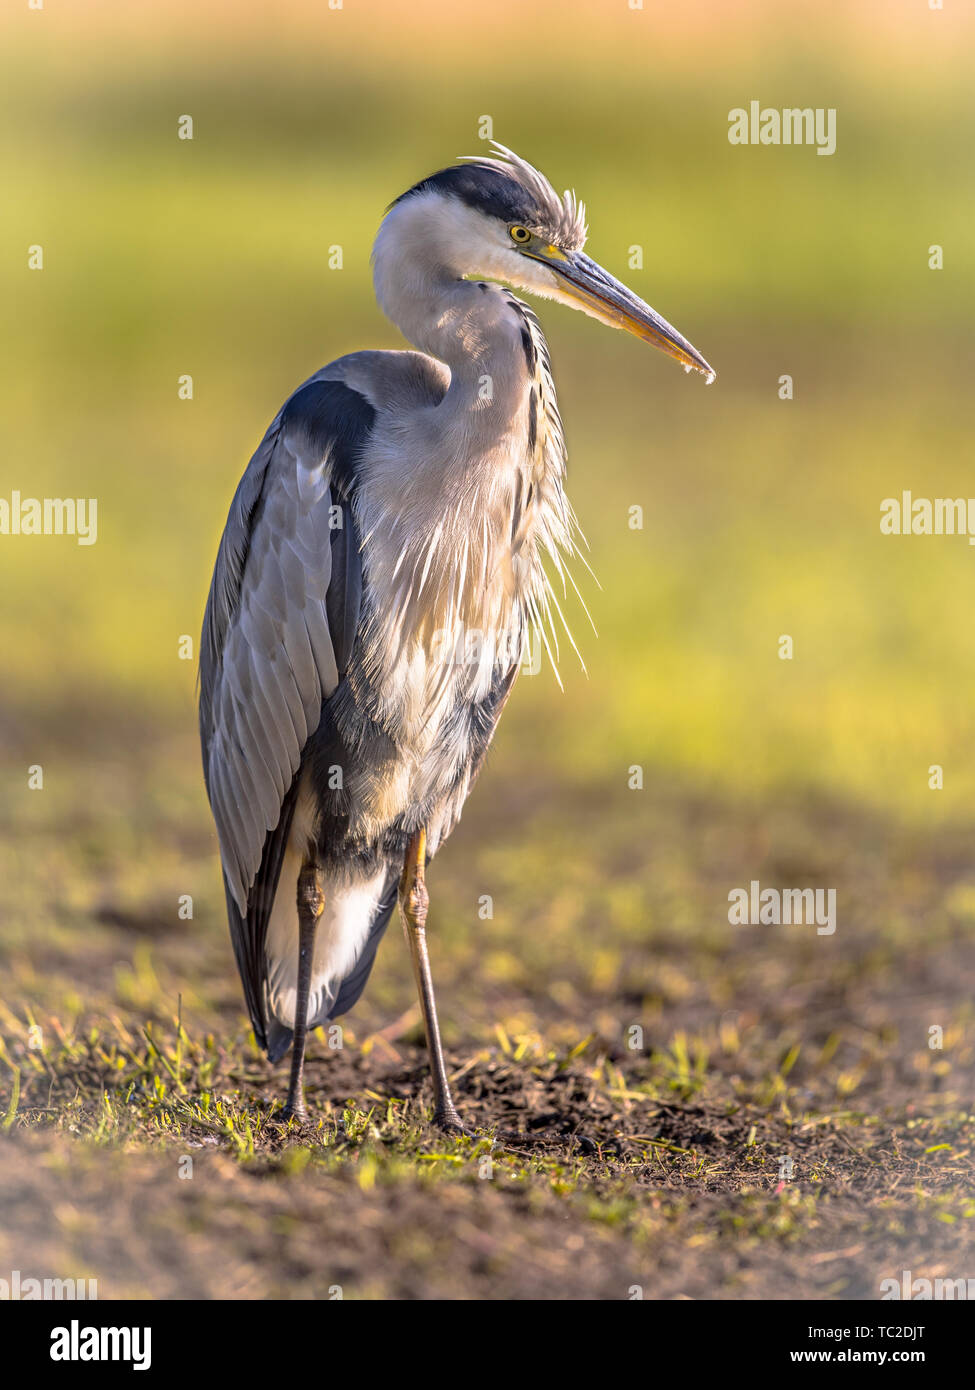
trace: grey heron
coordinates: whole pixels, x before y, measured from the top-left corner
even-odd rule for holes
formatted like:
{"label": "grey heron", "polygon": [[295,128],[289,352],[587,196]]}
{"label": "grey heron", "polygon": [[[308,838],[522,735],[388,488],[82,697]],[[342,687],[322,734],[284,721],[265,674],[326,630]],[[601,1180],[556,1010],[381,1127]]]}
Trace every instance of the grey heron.
{"label": "grey heron", "polygon": [[569,305],[656,346],[711,381],[715,374],[700,353],[651,307],[585,255],[585,211],[569,191],[561,199],[541,172],[499,144],[492,155],[464,160],[418,182],[388,207],[372,250],[375,292],[382,310],[418,350],[353,352],[317,371],[289,397],[272,422],[237,487],[217,556],[202,631],[199,711],[205,780],[219,841],[231,936],[254,1034],[273,1063],[293,1047],[285,1118],[306,1119],[303,1067],[307,1031],[346,1013],[360,997],[398,898],[415,975],[432,1072],[436,1124],[464,1130],[448,1084],[425,934],[429,902],[424,869],[460,816],[518,671],[527,632],[561,614],[556,591],[577,548],[575,519],[564,489],[566,454],[547,346],[536,315],[508,286]]}

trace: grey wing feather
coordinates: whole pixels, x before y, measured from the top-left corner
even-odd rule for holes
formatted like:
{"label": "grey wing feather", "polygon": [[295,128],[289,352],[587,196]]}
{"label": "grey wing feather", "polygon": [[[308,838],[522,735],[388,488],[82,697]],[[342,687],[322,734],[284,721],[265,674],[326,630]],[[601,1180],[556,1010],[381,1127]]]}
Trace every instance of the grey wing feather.
{"label": "grey wing feather", "polygon": [[268,1044],[269,1022],[266,1012],[263,982],[265,973],[264,956],[264,943],[267,925],[273,905],[293,817],[298,783],[296,778],[282,807],[278,825],[267,837],[261,866],[250,892],[247,915],[243,917],[232,896],[225,875],[224,880],[228,917],[234,950],[249,1012],[259,1045],[266,1048]]}
{"label": "grey wing feather", "polygon": [[[361,395],[337,380],[316,380],[295,393],[270,428],[243,476],[232,504],[218,554],[206,610],[201,643],[200,724],[205,779],[220,843],[231,928],[253,1021],[260,1037],[263,1016],[254,1017],[263,973],[263,941],[293,807],[291,797],[304,746],[320,722],[322,703],[336,688],[354,642],[361,599],[361,561],[348,499],[363,441],[371,429],[376,413]],[[336,545],[332,508],[342,508],[344,541]]]}

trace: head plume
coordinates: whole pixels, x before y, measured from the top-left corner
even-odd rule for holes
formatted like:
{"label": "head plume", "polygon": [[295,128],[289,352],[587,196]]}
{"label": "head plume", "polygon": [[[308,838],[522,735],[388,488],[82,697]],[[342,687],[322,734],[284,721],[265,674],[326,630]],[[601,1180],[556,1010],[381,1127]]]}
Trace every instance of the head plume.
{"label": "head plume", "polygon": [[454,197],[488,215],[523,224],[564,250],[579,250],[586,242],[585,207],[569,189],[560,198],[546,177],[529,163],[497,142],[491,142],[495,157],[463,156],[462,161],[422,180],[397,199],[396,204],[416,194],[435,192]]}

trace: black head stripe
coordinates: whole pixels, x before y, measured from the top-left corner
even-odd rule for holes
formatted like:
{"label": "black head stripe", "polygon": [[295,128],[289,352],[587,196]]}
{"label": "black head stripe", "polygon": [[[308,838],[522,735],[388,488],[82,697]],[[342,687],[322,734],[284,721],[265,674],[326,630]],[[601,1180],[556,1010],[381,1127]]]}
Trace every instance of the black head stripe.
{"label": "black head stripe", "polygon": [[519,223],[540,231],[546,220],[547,209],[542,208],[518,180],[491,168],[473,163],[449,167],[419,182],[398,198],[391,206],[417,194],[433,192],[456,197],[468,206],[507,223]]}

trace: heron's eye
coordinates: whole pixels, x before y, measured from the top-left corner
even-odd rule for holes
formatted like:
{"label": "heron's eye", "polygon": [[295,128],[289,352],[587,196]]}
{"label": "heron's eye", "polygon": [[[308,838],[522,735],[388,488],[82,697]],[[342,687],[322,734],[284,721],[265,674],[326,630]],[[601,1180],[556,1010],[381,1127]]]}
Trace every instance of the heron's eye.
{"label": "heron's eye", "polygon": [[532,234],[525,226],[516,225],[509,228],[510,235],[515,242],[520,244],[524,244],[531,240]]}

